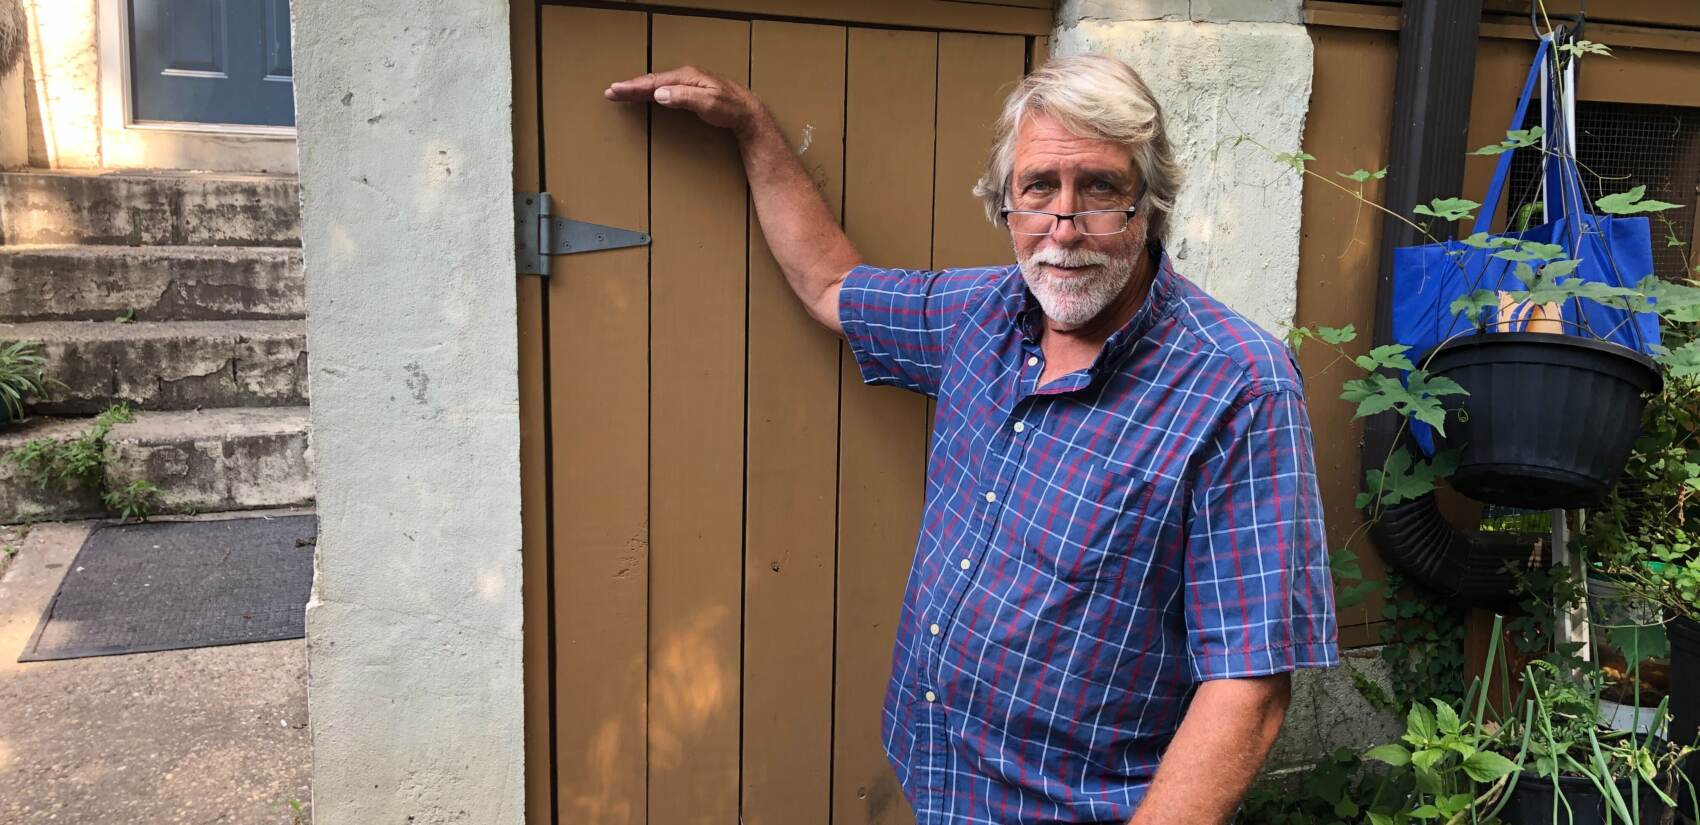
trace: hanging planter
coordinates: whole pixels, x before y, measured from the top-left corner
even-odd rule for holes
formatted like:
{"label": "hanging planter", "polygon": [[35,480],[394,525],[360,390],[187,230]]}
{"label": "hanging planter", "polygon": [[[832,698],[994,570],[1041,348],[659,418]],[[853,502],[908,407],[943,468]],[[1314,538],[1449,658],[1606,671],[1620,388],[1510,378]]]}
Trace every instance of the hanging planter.
{"label": "hanging planter", "polygon": [[1663,386],[1660,373],[1653,359],[1618,344],[1575,336],[1540,332],[1492,332],[1452,339],[1436,348],[1427,361],[1431,374],[1454,380],[1470,394],[1446,397],[1451,422],[1439,443],[1460,450],[1458,468],[1449,481],[1460,493],[1482,502],[1533,509],[1590,507],[1602,504],[1623,469],[1638,434],[1647,395]]}

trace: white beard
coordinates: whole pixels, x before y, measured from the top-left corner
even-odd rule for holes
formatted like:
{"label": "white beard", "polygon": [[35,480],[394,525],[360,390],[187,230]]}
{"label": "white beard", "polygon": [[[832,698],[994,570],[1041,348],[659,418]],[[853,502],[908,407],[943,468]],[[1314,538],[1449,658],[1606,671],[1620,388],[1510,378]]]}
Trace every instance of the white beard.
{"label": "white beard", "polygon": [[[1025,283],[1035,296],[1056,330],[1067,331],[1079,328],[1098,316],[1118,297],[1131,278],[1137,262],[1138,252],[1125,257],[1116,257],[1100,252],[1079,248],[1068,250],[1046,246],[1019,262]],[[1097,270],[1088,274],[1064,278],[1055,277],[1039,264],[1048,264],[1067,267],[1096,266]],[[1142,248],[1144,244],[1136,244],[1134,250]]]}

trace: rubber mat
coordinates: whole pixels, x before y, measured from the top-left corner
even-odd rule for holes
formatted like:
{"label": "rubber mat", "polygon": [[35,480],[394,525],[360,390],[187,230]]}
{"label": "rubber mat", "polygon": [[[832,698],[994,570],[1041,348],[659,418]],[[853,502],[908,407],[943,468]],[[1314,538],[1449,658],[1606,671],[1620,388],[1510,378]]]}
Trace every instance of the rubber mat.
{"label": "rubber mat", "polygon": [[305,608],[312,582],[317,520],[313,515],[103,525],[91,531],[66,573],[19,662],[42,661],[303,638]]}

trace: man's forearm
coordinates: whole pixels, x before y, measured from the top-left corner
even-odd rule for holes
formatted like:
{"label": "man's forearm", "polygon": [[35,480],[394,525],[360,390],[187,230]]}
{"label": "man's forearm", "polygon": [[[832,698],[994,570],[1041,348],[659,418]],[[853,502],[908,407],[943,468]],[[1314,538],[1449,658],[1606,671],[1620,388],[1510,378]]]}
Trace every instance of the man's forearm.
{"label": "man's forearm", "polygon": [[843,276],[861,260],[772,117],[764,111],[737,135],[756,213],[766,242],[794,291],[817,321],[835,331],[841,331],[838,318],[838,295]]}
{"label": "man's forearm", "polygon": [[1228,823],[1261,766],[1280,729],[1290,694],[1290,676],[1282,674],[1268,677],[1209,681],[1199,687],[1176,735],[1163,755],[1157,774],[1129,825],[1212,825]]}

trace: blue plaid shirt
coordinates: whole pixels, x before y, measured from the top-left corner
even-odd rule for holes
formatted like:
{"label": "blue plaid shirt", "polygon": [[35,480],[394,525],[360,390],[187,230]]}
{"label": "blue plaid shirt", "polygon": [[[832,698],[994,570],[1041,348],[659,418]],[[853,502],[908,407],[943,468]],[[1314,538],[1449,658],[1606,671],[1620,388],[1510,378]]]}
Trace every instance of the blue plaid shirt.
{"label": "blue plaid shirt", "polygon": [[1336,664],[1335,617],[1309,427],[1297,368],[1280,342],[1183,279],[1163,256],[1145,306],[1108,340],[1093,367],[1037,385],[1046,362],[1038,340],[1043,318],[1015,266],[926,272],[858,267],[846,278],[840,298],[841,321],[866,383],[898,386],[938,398],[922,526],[902,610],[882,725],[885,747],[921,825],[1124,822],[1132,816],[1199,682]]}

